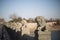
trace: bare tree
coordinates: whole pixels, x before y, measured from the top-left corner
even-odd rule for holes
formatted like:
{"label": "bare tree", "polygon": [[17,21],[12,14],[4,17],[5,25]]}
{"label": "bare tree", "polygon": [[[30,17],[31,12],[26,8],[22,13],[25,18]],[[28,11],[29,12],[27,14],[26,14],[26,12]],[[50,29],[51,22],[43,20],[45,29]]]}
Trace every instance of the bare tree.
{"label": "bare tree", "polygon": [[18,17],[16,14],[12,14],[11,16],[10,14],[10,18],[13,19],[8,22],[21,22],[22,21],[22,17]]}
{"label": "bare tree", "polygon": [[15,14],[11,14],[10,17],[12,19],[17,19],[18,18],[16,14],[14,13]]}

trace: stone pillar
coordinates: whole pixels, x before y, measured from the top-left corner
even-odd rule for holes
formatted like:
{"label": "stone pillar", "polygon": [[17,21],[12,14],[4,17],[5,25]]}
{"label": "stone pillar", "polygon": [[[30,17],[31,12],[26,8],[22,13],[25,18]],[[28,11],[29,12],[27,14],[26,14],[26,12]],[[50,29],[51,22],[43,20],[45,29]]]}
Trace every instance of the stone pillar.
{"label": "stone pillar", "polygon": [[44,32],[40,30],[39,29],[38,36],[39,34],[38,40],[51,40],[51,32],[49,31],[44,31]]}
{"label": "stone pillar", "polygon": [[[49,31],[45,31],[46,29],[46,25],[47,27],[46,23],[45,18],[41,16],[39,16],[37,17],[36,18],[37,23],[38,27],[38,31],[39,29],[38,34],[38,39],[41,40],[50,40],[51,39],[50,36],[50,32]],[[46,36],[48,37],[45,37]]]}

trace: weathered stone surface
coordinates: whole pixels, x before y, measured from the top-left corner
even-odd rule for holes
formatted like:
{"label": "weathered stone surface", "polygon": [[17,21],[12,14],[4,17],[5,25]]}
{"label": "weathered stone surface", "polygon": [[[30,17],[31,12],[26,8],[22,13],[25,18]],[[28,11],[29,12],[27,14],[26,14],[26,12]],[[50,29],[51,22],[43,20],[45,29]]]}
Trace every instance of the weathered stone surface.
{"label": "weathered stone surface", "polygon": [[39,37],[37,38],[40,40],[51,40],[51,32],[47,31],[44,32],[40,31],[38,33]]}

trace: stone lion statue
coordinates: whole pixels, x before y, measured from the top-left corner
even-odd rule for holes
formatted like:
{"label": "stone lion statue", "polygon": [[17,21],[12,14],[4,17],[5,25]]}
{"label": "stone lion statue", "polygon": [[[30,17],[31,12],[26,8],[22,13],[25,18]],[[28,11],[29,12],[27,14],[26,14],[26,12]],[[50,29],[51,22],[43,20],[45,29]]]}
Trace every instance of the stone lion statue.
{"label": "stone lion statue", "polygon": [[42,16],[38,16],[35,18],[35,22],[36,21],[38,26],[38,30],[40,30],[41,28],[42,31],[46,29],[45,26],[46,26],[46,22],[44,17]]}

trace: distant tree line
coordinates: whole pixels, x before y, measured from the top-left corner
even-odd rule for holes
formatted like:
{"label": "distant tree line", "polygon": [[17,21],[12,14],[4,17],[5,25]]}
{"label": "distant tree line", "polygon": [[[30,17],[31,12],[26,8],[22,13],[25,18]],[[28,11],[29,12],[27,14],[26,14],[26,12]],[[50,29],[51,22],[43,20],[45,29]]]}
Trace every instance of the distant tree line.
{"label": "distant tree line", "polygon": [[[29,23],[33,23],[38,22],[35,20],[39,19],[40,15],[39,17],[37,16],[36,18],[32,18],[26,19],[27,18],[17,17],[17,15],[15,14],[11,15],[10,18],[13,19],[8,22],[12,22],[22,22],[20,21],[25,20]],[[42,18],[47,22],[57,22],[58,25],[60,25],[60,19],[56,19],[50,18],[49,20]]]}

